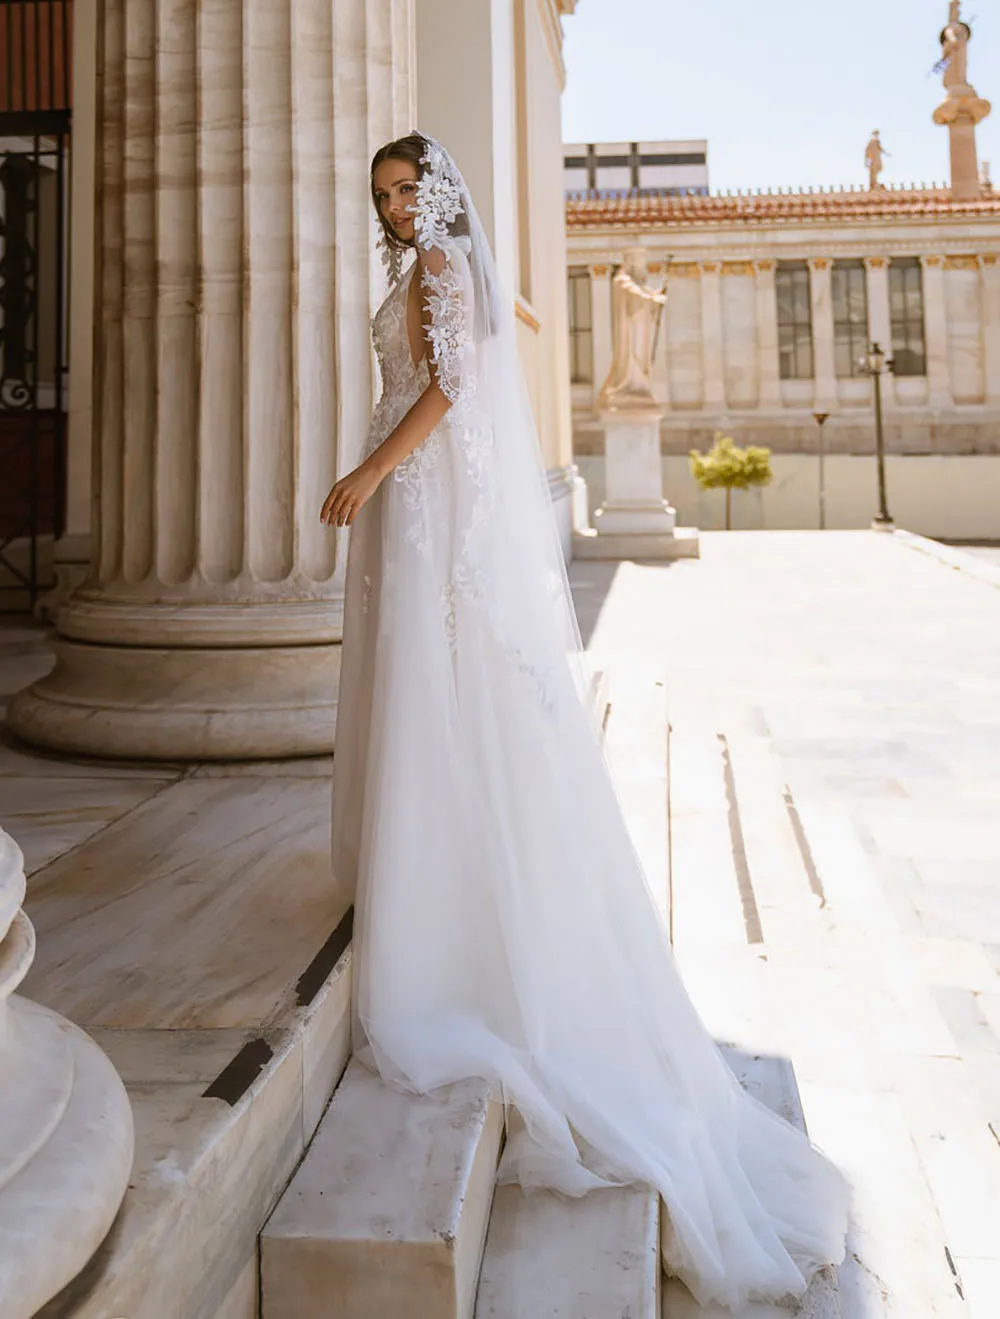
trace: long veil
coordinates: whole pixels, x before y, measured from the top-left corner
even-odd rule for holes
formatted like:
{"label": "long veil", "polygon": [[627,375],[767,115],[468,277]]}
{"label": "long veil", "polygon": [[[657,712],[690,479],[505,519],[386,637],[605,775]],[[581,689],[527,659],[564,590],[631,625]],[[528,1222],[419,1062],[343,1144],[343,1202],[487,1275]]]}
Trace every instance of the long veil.
{"label": "long veil", "polygon": [[499,1178],[578,1196],[594,1186],[640,1182],[658,1187],[667,1208],[663,1258],[701,1300],[729,1304],[801,1293],[815,1268],[843,1257],[847,1194],[841,1174],[802,1135],[742,1090],[695,1012],[676,970],[667,933],[624,823],[588,700],[589,683],[532,414],[518,358],[512,300],[502,292],[488,242],[462,177],[445,149],[429,138],[415,208],[417,268],[430,310],[430,355],[452,407],[444,422],[393,473],[381,534],[380,640],[374,659],[359,839],[338,849],[336,797],[334,864],[356,871],[354,1040],[356,1051],[394,1085],[423,1092],[472,1075],[494,1080],[523,1119],[507,1141]]}

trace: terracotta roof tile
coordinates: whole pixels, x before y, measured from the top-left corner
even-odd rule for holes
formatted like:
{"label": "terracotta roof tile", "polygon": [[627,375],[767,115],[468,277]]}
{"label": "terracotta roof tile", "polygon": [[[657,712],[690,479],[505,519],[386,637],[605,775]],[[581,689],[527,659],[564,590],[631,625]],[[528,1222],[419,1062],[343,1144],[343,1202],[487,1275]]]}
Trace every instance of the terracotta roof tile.
{"label": "terracotta roof tile", "polygon": [[986,189],[977,200],[955,201],[947,187],[925,188],[892,188],[845,190],[823,190],[679,196],[630,193],[568,193],[566,199],[566,216],[568,229],[648,224],[665,225],[675,224],[828,220],[871,220],[895,218],[1000,216],[1000,193]]}

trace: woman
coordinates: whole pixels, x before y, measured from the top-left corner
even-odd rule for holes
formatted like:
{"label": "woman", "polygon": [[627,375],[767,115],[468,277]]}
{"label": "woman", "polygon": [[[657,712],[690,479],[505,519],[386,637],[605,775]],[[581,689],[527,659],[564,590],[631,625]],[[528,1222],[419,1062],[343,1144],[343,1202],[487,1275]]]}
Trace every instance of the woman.
{"label": "woman", "polygon": [[[393,288],[372,322],[383,385],[362,463],[334,486],[321,511],[327,523],[352,527],[347,570],[343,662],[334,766],[333,862],[338,881],[355,891],[354,1049],[391,1084],[420,1092],[473,1075],[496,1080],[525,1122],[504,1150],[499,1179],[578,1195],[595,1186],[641,1182],[658,1187],[668,1212],[663,1239],[664,1264],[703,1302],[743,1303],[801,1293],[815,1268],[843,1257],[847,1194],[842,1178],[806,1138],[742,1091],[683,990],[666,933],[623,821],[587,700],[580,642],[517,353],[511,301],[499,290],[493,260],[463,179],[443,147],[416,134],[380,149],[372,164],[372,191]],[[399,258],[416,255],[405,274]]]}

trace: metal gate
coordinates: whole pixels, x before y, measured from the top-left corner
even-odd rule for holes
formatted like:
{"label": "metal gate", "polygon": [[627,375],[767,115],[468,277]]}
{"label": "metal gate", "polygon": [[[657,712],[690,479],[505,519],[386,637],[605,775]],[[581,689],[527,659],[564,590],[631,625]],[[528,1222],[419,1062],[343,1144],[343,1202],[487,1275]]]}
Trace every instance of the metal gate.
{"label": "metal gate", "polygon": [[71,115],[72,0],[0,0],[0,613],[32,609],[44,584],[40,548],[62,533],[65,512],[67,332],[68,328],[68,151]]}

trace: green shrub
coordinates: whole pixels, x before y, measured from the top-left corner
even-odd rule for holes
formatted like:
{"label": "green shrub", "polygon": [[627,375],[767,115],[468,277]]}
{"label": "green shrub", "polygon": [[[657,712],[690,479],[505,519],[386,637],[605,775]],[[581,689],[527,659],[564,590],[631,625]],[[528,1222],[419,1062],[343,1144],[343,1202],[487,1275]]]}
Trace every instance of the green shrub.
{"label": "green shrub", "polygon": [[731,529],[731,493],[733,489],[747,490],[756,485],[767,485],[774,477],[770,466],[771,452],[768,448],[750,445],[745,450],[737,447],[732,438],[717,432],[714,445],[708,453],[704,454],[692,449],[689,456],[693,476],[702,489],[725,489],[725,528]]}

